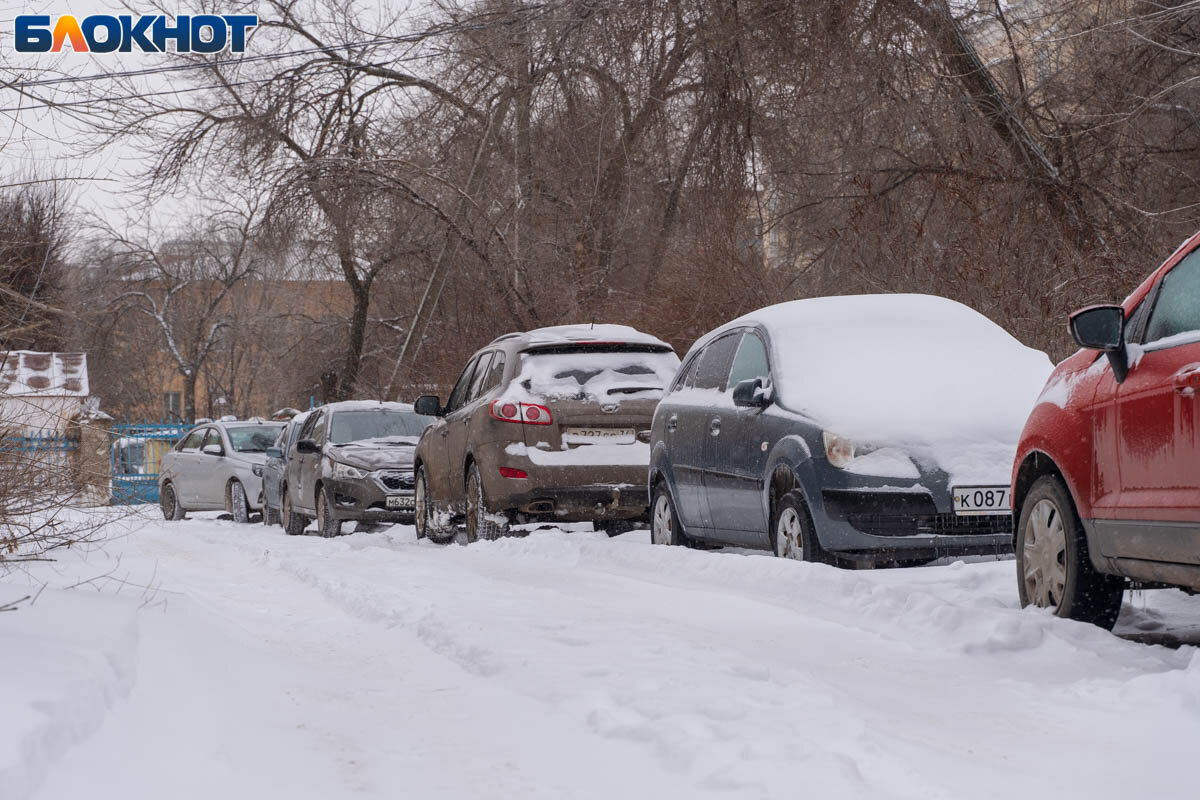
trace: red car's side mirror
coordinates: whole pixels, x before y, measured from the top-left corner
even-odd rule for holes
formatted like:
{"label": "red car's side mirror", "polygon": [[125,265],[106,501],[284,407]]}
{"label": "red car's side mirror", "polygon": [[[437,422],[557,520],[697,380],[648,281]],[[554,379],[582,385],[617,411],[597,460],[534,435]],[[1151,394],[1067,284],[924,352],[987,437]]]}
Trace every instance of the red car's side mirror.
{"label": "red car's side mirror", "polygon": [[1082,347],[1102,351],[1107,355],[1117,383],[1122,383],[1128,374],[1129,364],[1124,338],[1125,314],[1123,307],[1116,305],[1096,305],[1079,310],[1069,316],[1069,324],[1073,340]]}

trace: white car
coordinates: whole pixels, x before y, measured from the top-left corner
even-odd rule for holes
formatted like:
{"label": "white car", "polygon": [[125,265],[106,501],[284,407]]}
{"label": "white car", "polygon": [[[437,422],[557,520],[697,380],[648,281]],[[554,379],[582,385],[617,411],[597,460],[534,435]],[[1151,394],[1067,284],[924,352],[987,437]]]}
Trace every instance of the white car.
{"label": "white car", "polygon": [[219,421],[199,425],[189,431],[162,460],[159,479],[160,504],[165,520],[181,520],[187,511],[226,510],[240,523],[249,522],[251,512],[263,508],[262,475],[267,452],[285,425],[281,422],[243,421]]}

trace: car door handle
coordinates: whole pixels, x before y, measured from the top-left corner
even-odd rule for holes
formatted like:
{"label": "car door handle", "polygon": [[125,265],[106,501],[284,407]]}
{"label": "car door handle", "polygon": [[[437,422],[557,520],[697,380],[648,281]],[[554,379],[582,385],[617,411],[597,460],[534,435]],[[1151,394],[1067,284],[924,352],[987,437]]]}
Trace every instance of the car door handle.
{"label": "car door handle", "polygon": [[677,429],[678,419],[678,414],[672,414],[668,419],[666,426],[667,432],[673,432]]}
{"label": "car door handle", "polygon": [[1193,365],[1186,368],[1175,375],[1173,380],[1174,386],[1176,392],[1186,396],[1194,396],[1200,389],[1200,365]]}
{"label": "car door handle", "polygon": [[721,418],[713,418],[710,423],[710,434],[713,436],[719,436],[721,429]]}

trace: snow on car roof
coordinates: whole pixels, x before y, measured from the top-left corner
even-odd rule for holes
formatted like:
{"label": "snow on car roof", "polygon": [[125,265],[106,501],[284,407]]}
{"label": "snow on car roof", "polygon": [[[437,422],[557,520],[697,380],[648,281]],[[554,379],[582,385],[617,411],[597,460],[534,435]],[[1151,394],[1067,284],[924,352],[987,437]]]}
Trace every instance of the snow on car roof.
{"label": "snow on car roof", "polygon": [[1009,466],[1022,428],[1053,367],[1046,353],[1027,347],[982,314],[956,301],[928,295],[893,294],[828,297],[787,302],[755,311],[733,321],[706,337],[698,346],[726,330],[751,325],[762,326],[771,340],[771,364],[777,394],[784,406],[803,413],[831,432],[870,442],[915,445],[953,474],[965,462],[964,444],[988,444],[996,456],[987,460],[998,464],[1006,453]]}
{"label": "snow on car roof", "polygon": [[544,327],[523,333],[506,334],[496,340],[520,336],[535,344],[566,344],[580,342],[618,342],[624,344],[634,344],[670,348],[669,344],[653,336],[626,325],[610,324],[585,324],[587,323]]}
{"label": "snow on car roof", "polygon": [[330,403],[320,407],[328,412],[348,411],[371,410],[383,409],[404,412],[414,412],[414,406],[408,403],[368,400],[352,400]]}

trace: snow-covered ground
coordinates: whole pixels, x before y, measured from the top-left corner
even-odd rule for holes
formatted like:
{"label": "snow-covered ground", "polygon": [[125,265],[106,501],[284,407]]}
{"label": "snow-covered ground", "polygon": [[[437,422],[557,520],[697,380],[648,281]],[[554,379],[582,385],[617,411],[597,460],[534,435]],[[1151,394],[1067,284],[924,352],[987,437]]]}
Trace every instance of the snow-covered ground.
{"label": "snow-covered ground", "polygon": [[[146,513],[113,521],[106,547],[0,577],[0,604],[45,587],[33,603],[0,615],[0,798],[391,798],[843,798],[1186,797],[1200,734],[1200,660],[1191,644],[1169,649],[1016,608],[1013,561],[960,563],[918,569],[851,572],[738,552],[703,552],[650,546],[644,531],[610,540],[592,532],[539,531],[525,538],[442,548],[416,541],[409,527],[327,540],[202,517],[169,525]],[[1200,601],[1172,591],[1133,596],[1118,632],[1149,639],[1200,641]]]}

